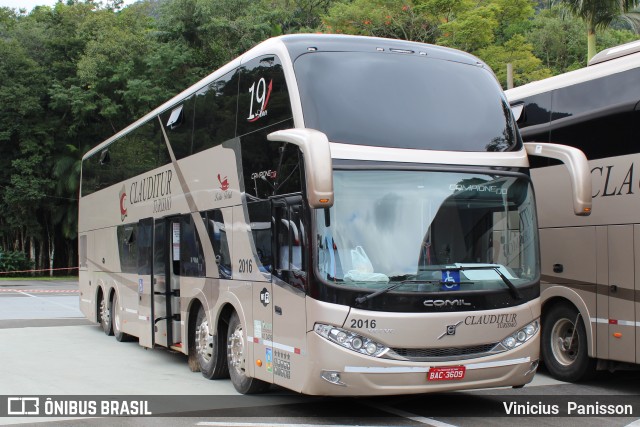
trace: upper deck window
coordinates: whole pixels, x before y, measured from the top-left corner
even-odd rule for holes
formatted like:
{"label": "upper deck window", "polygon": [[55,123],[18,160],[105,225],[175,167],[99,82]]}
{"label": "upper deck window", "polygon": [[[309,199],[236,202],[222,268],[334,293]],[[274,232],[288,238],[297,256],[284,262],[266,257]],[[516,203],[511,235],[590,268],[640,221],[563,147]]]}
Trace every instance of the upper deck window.
{"label": "upper deck window", "polygon": [[305,126],[325,132],[330,141],[362,145],[419,149],[463,151],[501,151],[519,149],[521,144],[509,107],[497,82],[490,72],[478,66],[414,55],[404,54],[353,52],[317,52],[301,55],[295,62],[294,67],[300,90]]}

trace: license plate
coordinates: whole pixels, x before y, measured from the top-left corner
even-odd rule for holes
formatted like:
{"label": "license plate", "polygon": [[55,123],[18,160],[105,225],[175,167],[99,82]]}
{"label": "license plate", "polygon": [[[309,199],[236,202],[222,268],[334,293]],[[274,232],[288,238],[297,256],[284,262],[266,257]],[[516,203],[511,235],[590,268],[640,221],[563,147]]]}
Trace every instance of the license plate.
{"label": "license plate", "polygon": [[457,380],[460,380],[464,378],[466,368],[463,366],[455,366],[453,367],[436,367],[430,368],[427,374],[427,380],[430,381]]}

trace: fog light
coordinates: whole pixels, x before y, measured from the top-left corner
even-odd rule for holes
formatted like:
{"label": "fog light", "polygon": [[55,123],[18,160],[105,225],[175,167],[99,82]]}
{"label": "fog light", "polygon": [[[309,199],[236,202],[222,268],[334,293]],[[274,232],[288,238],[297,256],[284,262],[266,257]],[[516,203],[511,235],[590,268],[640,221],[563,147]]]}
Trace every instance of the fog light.
{"label": "fog light", "polygon": [[535,373],[537,369],[539,364],[539,360],[534,360],[536,361],[531,362],[529,369],[527,372],[525,372],[524,376],[526,376],[532,373]]}
{"label": "fog light", "polygon": [[323,370],[321,373],[321,378],[328,382],[333,384],[342,386],[346,386],[346,384],[341,381],[341,379],[340,372],[336,371],[329,371]]}

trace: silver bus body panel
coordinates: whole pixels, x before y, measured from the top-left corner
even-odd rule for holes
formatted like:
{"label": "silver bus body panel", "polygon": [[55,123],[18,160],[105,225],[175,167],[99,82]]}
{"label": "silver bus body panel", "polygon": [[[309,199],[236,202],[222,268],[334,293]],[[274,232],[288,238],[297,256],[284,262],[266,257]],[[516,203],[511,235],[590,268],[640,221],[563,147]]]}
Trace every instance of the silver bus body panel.
{"label": "silver bus body panel", "polygon": [[[170,163],[80,198],[79,237],[86,240],[87,263],[80,271],[80,308],[88,319],[98,321],[98,299],[117,295],[122,331],[139,338],[142,346],[164,345],[189,355],[189,337],[196,313],[193,309],[197,303],[204,308],[209,324],[215,328],[223,324],[222,314],[230,307],[237,312],[245,331],[246,367],[249,376],[305,393],[320,395],[356,395],[399,394],[525,384],[533,379],[538,357],[539,334],[516,349],[467,360],[424,362],[411,362],[368,357],[335,345],[313,331],[317,322],[349,329],[350,319],[376,316],[381,325],[369,330],[352,330],[391,347],[431,347],[448,325],[463,322],[458,332],[441,347],[497,343],[540,316],[538,299],[507,309],[458,313],[432,313],[416,314],[371,312],[318,301],[296,289],[295,284],[280,283],[264,271],[252,237],[254,229],[249,217],[238,149],[235,139],[183,159],[172,158]],[[165,321],[153,321],[166,315],[164,295],[150,295],[151,276],[122,272],[116,227],[154,217],[156,224],[166,224],[168,231],[178,215],[190,215],[201,241],[205,257],[206,277],[181,276],[168,267],[172,277],[154,271],[155,292],[179,288],[179,296],[171,296],[170,306],[173,315],[180,314],[169,332]],[[512,152],[483,153],[393,149],[331,143],[331,158],[411,163],[419,166],[435,164],[527,168],[529,163],[524,149]],[[300,97],[289,53],[281,40],[273,39],[259,45],[175,97],[88,152],[83,159],[101,151],[115,140],[180,103],[186,97],[257,56],[276,54],[282,62],[287,83],[295,128],[304,127]],[[215,260],[216,255],[200,213],[215,209],[221,210],[230,255],[232,280],[224,278]],[[430,367],[467,365],[465,380],[428,382],[425,377]],[[157,177],[166,184],[165,195],[140,197],[142,180]],[[489,323],[496,319],[516,319],[503,327],[496,321],[490,329],[474,326],[468,316],[486,316]],[[347,387],[331,384],[319,377],[326,369],[342,371]],[[240,266],[239,259],[250,259],[254,268],[248,271]],[[429,328],[423,331],[416,330],[416,324],[428,324]],[[175,261],[173,247],[169,244],[169,261]],[[123,211],[123,187],[129,204]],[[220,177],[225,177],[229,187],[223,188]],[[270,301],[265,304],[264,294],[269,294]],[[152,299],[155,312],[151,317]],[[170,334],[175,342],[167,342]]]}
{"label": "silver bus body panel", "polygon": [[[589,163],[593,186],[593,209],[590,217],[571,216],[571,191],[567,173],[563,166],[550,166],[531,169],[536,195],[540,231],[543,315],[546,306],[559,301],[568,301],[578,310],[586,328],[589,356],[600,360],[636,364],[640,363],[640,228],[638,217],[640,190],[637,175],[637,165],[640,160],[640,154],[627,154],[614,157],[591,159]],[[522,103],[529,97],[550,93],[552,97],[561,96],[558,92],[576,85],[601,79],[606,85],[606,78],[640,68],[640,54],[635,53],[601,62],[588,67],[505,91],[510,104]],[[618,106],[613,102],[609,113],[606,108],[530,126],[522,129],[523,136],[536,134],[550,129],[553,143],[553,132],[566,126],[588,121],[591,113],[601,117],[625,111],[633,111],[635,104],[632,99],[630,105]],[[623,142],[611,140],[602,140],[602,152],[608,147]],[[618,93],[631,88],[618,87],[610,89]],[[554,266],[563,266],[562,271],[554,271]],[[615,365],[603,364],[598,366],[611,368]],[[575,146],[579,148],[581,141],[575,140]]]}

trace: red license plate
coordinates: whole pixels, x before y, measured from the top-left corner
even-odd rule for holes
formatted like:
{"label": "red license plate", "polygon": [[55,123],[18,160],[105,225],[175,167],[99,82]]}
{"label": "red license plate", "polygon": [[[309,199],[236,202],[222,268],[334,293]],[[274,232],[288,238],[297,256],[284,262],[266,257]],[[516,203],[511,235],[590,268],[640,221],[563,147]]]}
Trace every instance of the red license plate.
{"label": "red license plate", "polygon": [[464,378],[466,368],[463,366],[455,366],[453,367],[436,367],[430,368],[427,374],[427,380],[430,381],[457,380],[460,380]]}

